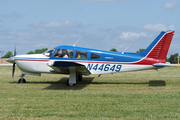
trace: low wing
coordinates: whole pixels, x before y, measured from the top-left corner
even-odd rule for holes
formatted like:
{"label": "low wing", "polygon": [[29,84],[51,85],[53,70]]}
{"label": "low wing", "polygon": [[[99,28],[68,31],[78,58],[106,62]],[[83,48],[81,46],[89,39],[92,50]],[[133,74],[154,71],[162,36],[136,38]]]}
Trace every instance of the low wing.
{"label": "low wing", "polygon": [[50,61],[52,62],[47,65],[49,66],[54,70],[52,71],[51,72],[63,74],[70,74],[70,72],[69,68],[71,67],[75,67],[76,73],[76,74],[83,75],[87,75],[91,74],[89,70],[83,65],[78,63],[67,61]]}

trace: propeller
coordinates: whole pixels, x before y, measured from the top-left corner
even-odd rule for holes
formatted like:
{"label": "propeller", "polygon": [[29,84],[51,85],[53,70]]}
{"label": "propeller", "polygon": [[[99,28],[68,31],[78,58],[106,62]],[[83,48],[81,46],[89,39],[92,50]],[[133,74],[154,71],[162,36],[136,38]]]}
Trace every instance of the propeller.
{"label": "propeller", "polygon": [[[14,60],[12,72],[12,77],[14,77],[15,68],[15,64],[16,64]],[[16,52],[17,54],[16,49],[16,48],[15,46],[14,52],[14,56],[16,56]]]}

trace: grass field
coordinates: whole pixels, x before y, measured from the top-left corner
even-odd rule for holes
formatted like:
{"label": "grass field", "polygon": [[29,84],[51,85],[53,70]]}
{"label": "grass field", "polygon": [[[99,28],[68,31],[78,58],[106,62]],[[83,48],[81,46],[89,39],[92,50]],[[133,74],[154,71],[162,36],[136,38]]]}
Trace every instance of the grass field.
{"label": "grass field", "polygon": [[68,75],[60,75],[44,74],[40,77],[30,76],[24,76],[28,83],[22,84],[17,83],[20,74],[20,70],[16,67],[16,70],[14,80],[11,76],[12,68],[9,66],[0,66],[0,119],[81,119],[79,120],[88,119],[116,119],[131,120],[158,119],[162,120],[167,119],[180,119],[180,68],[176,67],[169,67],[161,69],[157,71],[153,70],[130,72],[111,74],[105,74],[98,77],[98,75],[85,76],[83,81],[78,81],[76,86],[70,87],[65,85],[68,78]]}

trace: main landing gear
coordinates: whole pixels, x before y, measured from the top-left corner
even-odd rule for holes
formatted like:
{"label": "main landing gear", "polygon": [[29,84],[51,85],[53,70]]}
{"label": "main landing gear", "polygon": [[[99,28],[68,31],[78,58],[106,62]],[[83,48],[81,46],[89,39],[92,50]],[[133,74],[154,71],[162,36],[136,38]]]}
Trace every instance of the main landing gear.
{"label": "main landing gear", "polygon": [[72,86],[76,85],[76,81],[82,81],[82,75],[78,75],[77,76],[75,67],[71,67],[69,68],[70,72],[69,81],[68,79],[67,83],[68,86]]}
{"label": "main landing gear", "polygon": [[26,83],[26,80],[23,78],[25,74],[23,74],[19,77],[21,77],[18,81],[18,83]]}
{"label": "main landing gear", "polygon": [[[75,80],[74,79],[73,77],[72,79],[71,73],[68,81],[67,79],[67,84],[68,86],[72,86],[76,85],[76,81],[82,81],[82,75],[76,75]],[[71,81],[70,82],[70,80],[71,80]]]}

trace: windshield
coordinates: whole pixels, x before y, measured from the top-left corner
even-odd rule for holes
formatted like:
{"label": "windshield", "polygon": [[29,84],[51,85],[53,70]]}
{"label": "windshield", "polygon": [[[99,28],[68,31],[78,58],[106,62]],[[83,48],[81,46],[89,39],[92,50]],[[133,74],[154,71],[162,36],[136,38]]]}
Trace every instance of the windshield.
{"label": "windshield", "polygon": [[51,56],[54,51],[57,47],[56,47],[52,49],[49,49],[45,52],[43,54],[49,57]]}

